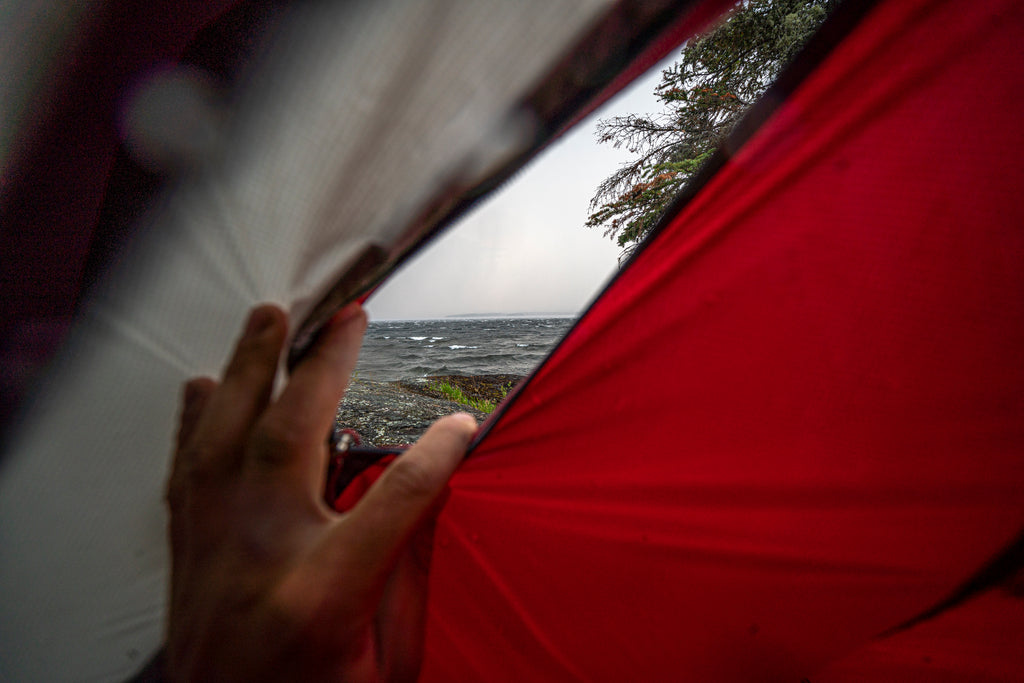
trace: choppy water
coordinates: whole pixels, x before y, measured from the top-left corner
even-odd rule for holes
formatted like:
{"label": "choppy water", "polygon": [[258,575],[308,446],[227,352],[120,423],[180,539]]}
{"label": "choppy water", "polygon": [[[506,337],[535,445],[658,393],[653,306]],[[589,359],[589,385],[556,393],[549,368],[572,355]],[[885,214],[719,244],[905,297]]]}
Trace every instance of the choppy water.
{"label": "choppy water", "polygon": [[447,374],[475,375],[482,374],[511,374],[526,375],[535,368],[575,321],[571,317],[546,318],[453,318],[405,321],[375,321],[370,323],[361,351],[357,371],[361,377],[378,381],[389,381]]}

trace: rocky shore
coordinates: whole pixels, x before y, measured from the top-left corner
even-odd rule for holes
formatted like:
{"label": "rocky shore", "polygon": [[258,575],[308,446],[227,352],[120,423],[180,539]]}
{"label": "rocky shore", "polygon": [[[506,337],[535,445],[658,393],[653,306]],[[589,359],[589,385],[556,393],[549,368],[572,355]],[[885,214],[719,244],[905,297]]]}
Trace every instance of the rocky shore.
{"label": "rocky shore", "polygon": [[481,421],[487,417],[487,413],[464,404],[447,399],[439,388],[443,382],[457,388],[471,400],[498,403],[509,389],[524,378],[514,375],[491,375],[461,376],[449,375],[423,378],[413,381],[379,382],[356,378],[351,383],[337,412],[336,423],[339,427],[355,429],[362,437],[364,445],[379,446],[412,443],[438,418],[459,411],[468,412]]}

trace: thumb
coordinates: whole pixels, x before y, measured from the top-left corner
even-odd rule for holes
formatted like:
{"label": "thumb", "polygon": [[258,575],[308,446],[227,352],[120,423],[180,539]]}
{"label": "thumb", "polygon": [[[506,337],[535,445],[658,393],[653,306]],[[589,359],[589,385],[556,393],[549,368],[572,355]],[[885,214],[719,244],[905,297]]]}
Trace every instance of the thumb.
{"label": "thumb", "polygon": [[476,430],[476,420],[468,414],[460,413],[437,420],[416,444],[390,465],[357,505],[346,514],[346,534],[354,546],[349,551],[358,556],[349,558],[376,570],[378,580],[388,572],[395,557],[444,493],[449,479],[458,467]]}

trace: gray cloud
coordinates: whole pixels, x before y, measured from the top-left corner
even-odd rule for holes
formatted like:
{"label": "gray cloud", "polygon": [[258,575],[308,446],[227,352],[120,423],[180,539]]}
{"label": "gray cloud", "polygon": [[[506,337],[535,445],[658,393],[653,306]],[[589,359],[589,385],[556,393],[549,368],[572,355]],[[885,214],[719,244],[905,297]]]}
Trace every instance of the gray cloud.
{"label": "gray cloud", "polygon": [[619,248],[598,231],[584,227],[589,201],[599,183],[629,157],[627,152],[596,144],[593,131],[597,119],[626,113],[652,111],[657,107],[652,92],[665,63],[661,64],[554,144],[496,193],[416,257],[374,294],[367,306],[372,319],[408,319],[441,317],[458,314],[572,313],[582,311],[616,269]]}

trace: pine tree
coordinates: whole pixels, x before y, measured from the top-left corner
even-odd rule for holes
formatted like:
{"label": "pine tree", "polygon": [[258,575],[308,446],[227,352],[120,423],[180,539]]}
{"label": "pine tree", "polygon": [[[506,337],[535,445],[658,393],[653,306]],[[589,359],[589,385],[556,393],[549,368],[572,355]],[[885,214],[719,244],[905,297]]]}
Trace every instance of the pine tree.
{"label": "pine tree", "polygon": [[664,72],[655,93],[665,109],[660,114],[630,115],[599,121],[596,132],[598,142],[626,148],[638,156],[600,184],[591,202],[587,227],[604,227],[605,235],[615,239],[626,257],[655,225],[675,194],[711,155],[747,109],[766,90],[830,12],[837,0],[742,0],[733,9],[724,21],[707,34],[688,41],[683,47],[680,60]]}

